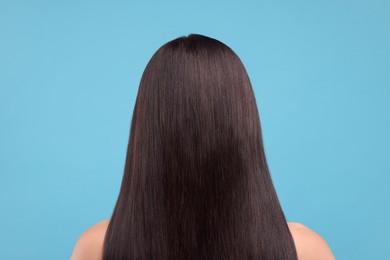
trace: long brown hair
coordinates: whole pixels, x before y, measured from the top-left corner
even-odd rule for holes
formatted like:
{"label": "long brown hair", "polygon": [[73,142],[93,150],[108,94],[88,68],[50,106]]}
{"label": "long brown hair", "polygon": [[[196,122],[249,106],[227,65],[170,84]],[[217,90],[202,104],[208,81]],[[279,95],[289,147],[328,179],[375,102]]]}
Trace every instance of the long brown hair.
{"label": "long brown hair", "polygon": [[197,34],[190,34],[168,42],[158,49],[147,65],[141,79],[132,119],[123,178],[118,198],[105,237],[103,256],[105,260],[124,259],[297,259],[294,243],[272,182],[263,146],[259,115],[253,90],[247,73],[239,57],[225,44],[215,39]]}

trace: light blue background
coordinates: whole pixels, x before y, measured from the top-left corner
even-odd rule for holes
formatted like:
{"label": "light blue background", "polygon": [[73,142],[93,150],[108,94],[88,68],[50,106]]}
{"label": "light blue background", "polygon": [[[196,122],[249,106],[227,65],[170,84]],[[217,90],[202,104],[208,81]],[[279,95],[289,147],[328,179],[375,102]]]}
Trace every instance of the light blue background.
{"label": "light blue background", "polygon": [[0,8],[0,175],[0,203],[1,211],[0,252],[2,259],[68,259],[80,234],[95,223],[110,217],[117,197],[122,176],[132,113],[141,75],[149,59],[161,45],[177,37],[197,32],[218,39],[230,46],[241,57],[251,79],[259,108],[266,151],[273,179],[288,221],[301,222],[324,237],[338,259],[389,259],[390,139],[390,2],[373,0],[359,1],[142,1],[1,1]]}

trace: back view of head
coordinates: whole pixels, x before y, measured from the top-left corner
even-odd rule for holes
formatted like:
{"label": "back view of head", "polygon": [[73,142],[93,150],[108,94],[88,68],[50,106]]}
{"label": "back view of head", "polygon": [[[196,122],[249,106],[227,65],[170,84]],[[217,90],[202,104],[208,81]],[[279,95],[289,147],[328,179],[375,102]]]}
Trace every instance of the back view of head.
{"label": "back view of head", "polygon": [[120,259],[297,259],[295,247],[271,179],[264,152],[259,115],[254,95],[248,75],[238,56],[227,46],[218,40],[197,34],[192,34],[186,37],[180,37],[165,44],[155,53],[147,65],[141,80],[132,119],[124,173],[119,196],[106,233],[103,256],[105,260]]}

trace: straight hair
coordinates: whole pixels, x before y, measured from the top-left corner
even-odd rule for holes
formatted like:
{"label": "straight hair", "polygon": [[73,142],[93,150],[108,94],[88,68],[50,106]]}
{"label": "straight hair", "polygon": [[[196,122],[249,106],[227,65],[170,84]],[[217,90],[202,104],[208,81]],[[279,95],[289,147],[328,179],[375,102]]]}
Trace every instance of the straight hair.
{"label": "straight hair", "polygon": [[103,260],[130,259],[298,259],[294,242],[271,179],[264,150],[259,115],[253,90],[244,65],[231,48],[216,39],[197,34],[190,34],[168,42],[158,49],[147,64],[141,78],[132,118],[123,177],[118,197],[105,236],[103,251]]}

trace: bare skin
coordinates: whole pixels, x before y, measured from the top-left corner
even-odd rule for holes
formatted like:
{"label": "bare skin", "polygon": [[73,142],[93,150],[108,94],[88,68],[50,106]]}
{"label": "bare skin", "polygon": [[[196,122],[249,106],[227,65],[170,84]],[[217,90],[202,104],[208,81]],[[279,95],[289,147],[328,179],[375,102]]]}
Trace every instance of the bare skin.
{"label": "bare skin", "polygon": [[[302,224],[294,222],[288,222],[289,229],[294,239],[294,241],[298,255],[298,260],[334,260],[335,258],[330,248],[325,240],[318,234]],[[79,238],[72,253],[71,260],[102,260],[102,253],[104,237],[109,222],[109,218],[96,224],[85,231]]]}

